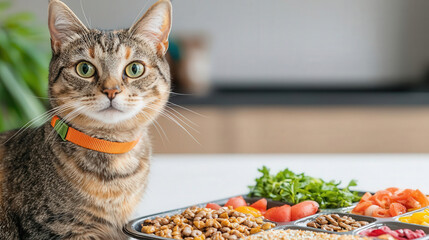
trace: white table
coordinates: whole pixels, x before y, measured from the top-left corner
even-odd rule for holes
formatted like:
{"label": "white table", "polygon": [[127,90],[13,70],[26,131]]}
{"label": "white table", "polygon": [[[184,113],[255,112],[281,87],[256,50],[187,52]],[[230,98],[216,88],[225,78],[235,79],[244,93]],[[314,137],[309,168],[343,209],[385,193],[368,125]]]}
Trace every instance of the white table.
{"label": "white table", "polygon": [[248,185],[254,184],[254,179],[260,175],[257,169],[264,165],[270,168],[274,173],[286,167],[298,173],[303,172],[311,176],[323,178],[325,180],[341,180],[345,185],[352,179],[358,180],[358,185],[354,190],[371,191],[377,191],[388,187],[417,188],[429,195],[429,155],[389,155],[381,154],[355,155],[351,154],[343,155],[289,155],[154,155],[148,187],[143,199],[133,217],[137,217],[203,202],[219,199],[248,192]]}

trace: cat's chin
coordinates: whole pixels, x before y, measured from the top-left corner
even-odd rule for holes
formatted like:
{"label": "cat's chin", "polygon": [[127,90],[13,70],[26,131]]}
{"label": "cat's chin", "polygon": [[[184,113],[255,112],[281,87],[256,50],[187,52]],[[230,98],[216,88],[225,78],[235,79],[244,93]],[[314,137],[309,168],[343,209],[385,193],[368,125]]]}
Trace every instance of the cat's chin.
{"label": "cat's chin", "polygon": [[96,112],[86,112],[85,115],[90,118],[104,123],[107,124],[119,124],[131,119],[137,115],[138,111],[122,111],[112,107]]}

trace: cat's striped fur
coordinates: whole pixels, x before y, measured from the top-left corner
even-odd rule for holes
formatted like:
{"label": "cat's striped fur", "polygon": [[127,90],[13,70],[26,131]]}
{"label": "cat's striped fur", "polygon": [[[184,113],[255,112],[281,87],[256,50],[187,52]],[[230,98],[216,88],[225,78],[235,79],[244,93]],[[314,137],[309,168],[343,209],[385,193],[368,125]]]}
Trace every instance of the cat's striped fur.
{"label": "cat's striped fur", "polygon": [[[126,142],[141,139],[135,148],[125,154],[108,154],[82,148],[72,143],[63,141],[48,123],[39,128],[12,137],[16,131],[7,132],[0,135],[0,239],[14,240],[19,239],[127,239],[122,232],[122,227],[129,219],[144,191],[148,174],[151,149],[147,128],[164,106],[168,99],[170,84],[169,67],[164,57],[168,44],[168,36],[171,26],[171,3],[167,0],[159,0],[131,29],[112,31],[88,30],[76,17],[68,7],[58,0],[51,0],[49,8],[49,23],[53,54],[50,66],[49,88],[51,109],[71,126],[93,137],[118,142]],[[144,62],[145,72],[141,77],[134,79],[124,76],[124,66],[133,61]],[[83,60],[92,63],[96,69],[96,75],[90,79],[83,79],[76,74],[76,64]],[[103,93],[103,89],[119,88],[120,92],[115,99],[111,100]],[[108,110],[101,109],[107,102]]]}

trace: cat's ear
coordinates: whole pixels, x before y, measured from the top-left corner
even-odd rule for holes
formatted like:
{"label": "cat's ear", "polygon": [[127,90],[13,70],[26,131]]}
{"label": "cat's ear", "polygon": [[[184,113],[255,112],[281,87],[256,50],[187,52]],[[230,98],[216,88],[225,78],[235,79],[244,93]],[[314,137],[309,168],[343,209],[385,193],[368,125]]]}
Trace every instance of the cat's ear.
{"label": "cat's ear", "polygon": [[72,40],[81,33],[89,31],[73,12],[69,7],[62,2],[58,0],[50,0],[48,12],[48,24],[51,37],[52,48],[56,53],[60,48],[62,44]]}
{"label": "cat's ear", "polygon": [[158,52],[159,56],[164,56],[168,48],[168,38],[171,30],[172,20],[172,6],[170,0],[160,0],[152,6],[129,30],[129,34],[140,35],[154,42]]}

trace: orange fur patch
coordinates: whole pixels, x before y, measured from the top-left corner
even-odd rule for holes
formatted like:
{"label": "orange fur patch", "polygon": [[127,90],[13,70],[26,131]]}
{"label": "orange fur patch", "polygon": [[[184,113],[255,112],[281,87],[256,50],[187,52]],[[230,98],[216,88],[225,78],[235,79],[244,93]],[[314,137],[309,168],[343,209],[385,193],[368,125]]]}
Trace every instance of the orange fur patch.
{"label": "orange fur patch", "polygon": [[88,49],[90,57],[94,59],[95,57],[95,53],[94,48],[90,48],[89,51]]}
{"label": "orange fur patch", "polygon": [[128,60],[131,54],[131,48],[127,47],[126,50],[125,58]]}

